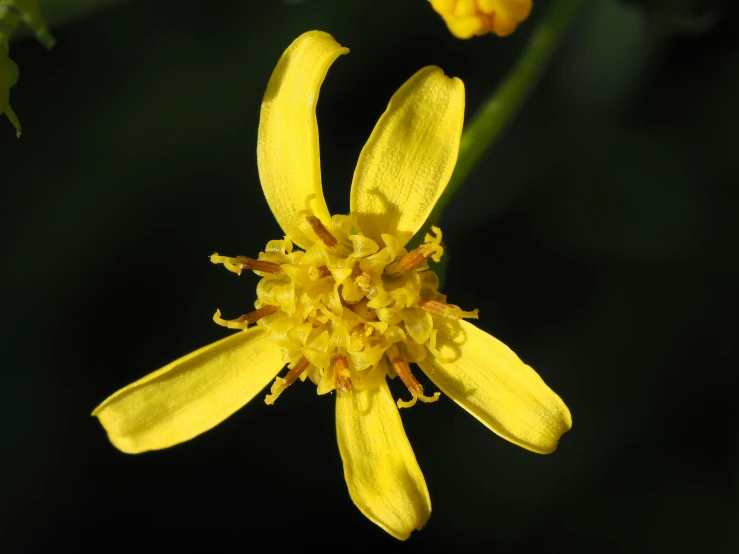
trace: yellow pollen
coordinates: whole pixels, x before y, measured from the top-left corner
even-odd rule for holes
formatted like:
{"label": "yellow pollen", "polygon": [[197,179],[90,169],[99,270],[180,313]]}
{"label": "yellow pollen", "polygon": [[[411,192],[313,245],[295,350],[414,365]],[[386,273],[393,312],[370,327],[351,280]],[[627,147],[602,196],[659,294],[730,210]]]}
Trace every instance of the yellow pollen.
{"label": "yellow pollen", "polygon": [[323,243],[328,247],[333,249],[338,245],[338,241],[323,224],[318,217],[310,215],[306,218],[314,232]]}
{"label": "yellow pollen", "polygon": [[371,276],[367,273],[363,271],[359,268],[355,268],[355,269],[352,275],[355,279],[355,282],[358,288],[364,292],[365,294],[369,292],[371,287]]}
{"label": "yellow pollen", "polygon": [[348,369],[348,362],[346,356],[342,355],[336,355],[334,358],[334,371],[337,391],[346,392],[351,392],[352,388],[350,377],[350,373]]}
{"label": "yellow pollen", "polygon": [[479,310],[475,309],[471,311],[464,311],[458,306],[431,299],[422,298],[418,302],[418,306],[422,309],[432,314],[456,320],[467,318],[477,319],[478,317]]}

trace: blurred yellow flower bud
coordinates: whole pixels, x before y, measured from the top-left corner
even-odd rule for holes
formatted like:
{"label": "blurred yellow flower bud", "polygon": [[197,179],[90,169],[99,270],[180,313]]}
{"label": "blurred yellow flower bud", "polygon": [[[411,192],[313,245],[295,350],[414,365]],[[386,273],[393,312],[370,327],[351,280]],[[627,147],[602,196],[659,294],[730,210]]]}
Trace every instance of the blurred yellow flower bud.
{"label": "blurred yellow flower bud", "polygon": [[521,22],[527,18],[532,8],[532,0],[429,0],[434,10],[441,15],[450,31],[458,38],[465,39],[472,37],[486,34],[490,32],[502,37],[511,34]]}

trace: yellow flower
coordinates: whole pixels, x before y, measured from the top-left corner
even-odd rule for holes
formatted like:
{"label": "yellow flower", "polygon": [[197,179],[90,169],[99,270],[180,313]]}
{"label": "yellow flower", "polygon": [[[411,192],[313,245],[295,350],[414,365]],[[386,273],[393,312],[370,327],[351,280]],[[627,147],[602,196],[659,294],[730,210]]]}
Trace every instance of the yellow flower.
{"label": "yellow flower", "polygon": [[[213,255],[211,259],[237,274],[249,269],[260,276],[253,311],[234,320],[223,320],[216,311],[216,323],[243,331],[194,352],[116,392],[93,412],[104,426],[112,443],[123,452],[134,453],[170,447],[203,433],[236,412],[275,379],[265,400],[269,405],[295,381],[311,379],[320,395],[336,390],[336,430],[346,480],[351,498],[366,517],[400,540],[425,524],[432,510],[427,488],[385,379],[398,376],[408,390],[409,399],[396,401],[399,407],[438,400],[439,392],[427,396],[408,363],[416,363],[439,389],[500,436],[533,452],[548,453],[555,450],[559,437],[571,427],[570,412],[558,396],[505,345],[463,319],[478,316],[449,303],[438,290],[439,280],[426,261],[443,255],[439,230],[410,252],[404,247],[425,221],[450,178],[458,153],[464,113],[464,88],[461,80],[449,78],[437,67],[422,68],[395,93],[360,155],[351,190],[351,215],[330,216],[322,193],[315,109],[320,86],[330,65],[347,50],[326,33],[314,31],[302,35],[284,52],[271,77],[262,104],[257,153],[260,178],[269,206],[287,236],[270,242],[257,259]],[[289,369],[285,377],[276,377],[286,363]]]}
{"label": "yellow flower", "polygon": [[429,0],[434,10],[441,15],[451,32],[457,37],[463,39],[486,34],[490,32],[502,37],[513,33],[519,23],[527,18],[532,8],[532,0]]}

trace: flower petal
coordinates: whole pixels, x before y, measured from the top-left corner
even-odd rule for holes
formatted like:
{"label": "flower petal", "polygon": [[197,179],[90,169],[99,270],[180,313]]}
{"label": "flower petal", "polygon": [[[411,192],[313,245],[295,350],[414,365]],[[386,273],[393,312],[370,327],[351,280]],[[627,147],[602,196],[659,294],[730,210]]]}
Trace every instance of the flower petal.
{"label": "flower petal", "polygon": [[[322,191],[320,168],[318,130],[315,111],[320,88],[329,67],[340,55],[350,51],[340,45],[326,32],[310,31],[297,38],[286,50],[278,62],[269,81],[262,104],[258,134],[257,157],[260,180],[268,203],[277,221],[285,233],[290,233],[297,226],[296,213],[306,208],[306,198],[310,195],[315,195],[311,206],[314,213],[325,225],[329,226],[330,218]],[[311,245],[301,243],[307,240],[303,236],[301,242],[293,240],[304,249]]]}
{"label": "flower petal", "polygon": [[438,388],[497,434],[515,444],[537,453],[549,453],[555,450],[560,436],[572,427],[570,411],[557,394],[552,391],[532,368],[522,362],[514,352],[500,341],[466,321],[460,321],[461,326],[443,335],[439,332],[436,343],[440,356],[436,359],[431,355],[418,364]]}
{"label": "flower petal", "polygon": [[284,365],[280,348],[273,344],[267,333],[257,327],[240,332],[191,353],[116,392],[96,408],[92,415],[98,417],[114,446],[125,453],[135,453],[166,448],[188,440],[212,428],[245,405],[271,381]]}
{"label": "flower petal", "polygon": [[413,75],[393,96],[362,151],[354,175],[351,194],[351,209],[362,232],[379,243],[383,233],[396,235],[402,247],[420,229],[448,183],[456,163],[463,124],[465,98],[463,82],[456,78],[447,78],[439,67],[427,66]]}
{"label": "flower petal", "polygon": [[404,431],[398,410],[384,380],[378,388],[347,393],[337,393],[336,418],[338,444],[344,467],[344,472],[350,495],[355,504],[366,517],[397,539],[406,540],[414,529],[420,529],[429,518],[431,510],[430,498],[424,478]]}

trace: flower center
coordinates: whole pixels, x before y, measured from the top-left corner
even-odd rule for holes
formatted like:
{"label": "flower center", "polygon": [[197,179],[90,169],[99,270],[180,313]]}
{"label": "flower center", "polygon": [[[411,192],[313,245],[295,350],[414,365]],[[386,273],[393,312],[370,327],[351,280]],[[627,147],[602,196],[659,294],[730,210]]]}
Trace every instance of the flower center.
{"label": "flower center", "polygon": [[438,392],[431,396],[425,395],[423,387],[414,376],[409,363],[417,363],[435,352],[436,336],[439,329],[460,318],[477,318],[477,310],[467,311],[446,302],[446,297],[438,291],[439,279],[429,267],[428,258],[438,262],[443,254],[441,230],[432,226],[433,235],[426,235],[424,244],[408,252],[393,235],[382,234],[383,247],[373,240],[356,232],[350,216],[333,216],[329,225],[325,225],[307,209],[299,218],[300,223],[293,236],[309,237],[313,244],[305,250],[294,249],[290,234],[282,240],[271,240],[257,259],[211,255],[211,262],[223,264],[229,271],[239,274],[246,269],[260,276],[254,310],[233,320],[222,319],[220,310],[213,317],[217,324],[233,329],[244,329],[253,324],[259,325],[283,351],[283,357],[288,364],[288,374],[277,378],[264,402],[271,405],[283,391],[298,379],[310,379],[317,387],[318,395],[337,390],[344,393],[377,387],[387,377],[399,377],[411,395],[410,401],[397,400],[399,408],[413,406],[417,400],[432,402],[439,398]]}

